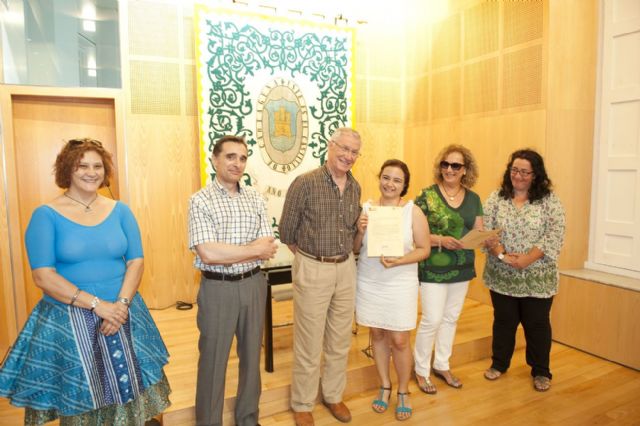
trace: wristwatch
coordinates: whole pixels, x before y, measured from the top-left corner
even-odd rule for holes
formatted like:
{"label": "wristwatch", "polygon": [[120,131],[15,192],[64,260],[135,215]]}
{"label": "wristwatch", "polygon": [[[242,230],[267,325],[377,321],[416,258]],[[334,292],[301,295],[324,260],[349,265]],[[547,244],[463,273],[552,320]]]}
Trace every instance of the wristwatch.
{"label": "wristwatch", "polygon": [[100,299],[96,296],[95,295],[91,302],[90,307],[90,311],[94,311],[97,306],[100,302]]}
{"label": "wristwatch", "polygon": [[124,297],[120,297],[116,300],[119,302],[127,306],[131,305],[130,304],[130,300],[128,298]]}
{"label": "wristwatch", "polygon": [[504,251],[500,253],[497,256],[497,258],[501,261],[503,261],[505,257],[506,252]]}

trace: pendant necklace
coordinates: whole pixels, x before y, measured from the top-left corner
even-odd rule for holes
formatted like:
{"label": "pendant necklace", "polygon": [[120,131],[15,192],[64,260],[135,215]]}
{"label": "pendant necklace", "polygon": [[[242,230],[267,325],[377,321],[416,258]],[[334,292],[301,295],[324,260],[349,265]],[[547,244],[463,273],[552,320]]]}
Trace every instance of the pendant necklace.
{"label": "pendant necklace", "polygon": [[98,196],[97,192],[95,197],[92,201],[87,204],[76,199],[70,196],[69,196],[67,192],[64,192],[63,195],[68,198],[75,202],[80,204],[85,207],[84,213],[88,213],[92,211],[91,206],[96,200]]}
{"label": "pendant necklace", "polygon": [[447,191],[444,185],[442,185],[442,189],[450,201],[454,201],[456,197],[461,191],[463,187],[462,186],[462,185],[460,186],[454,195],[450,195]]}

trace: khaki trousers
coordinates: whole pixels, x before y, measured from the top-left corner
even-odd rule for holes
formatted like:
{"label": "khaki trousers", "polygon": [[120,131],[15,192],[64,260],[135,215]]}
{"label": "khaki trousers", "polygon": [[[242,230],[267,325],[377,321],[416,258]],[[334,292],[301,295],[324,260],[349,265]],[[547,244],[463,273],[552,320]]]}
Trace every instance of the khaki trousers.
{"label": "khaki trousers", "polygon": [[[355,298],[356,266],[352,253],[345,262],[337,264],[323,263],[296,253],[293,266],[294,340],[293,350],[294,354],[292,373],[291,407],[295,412],[312,411],[318,394],[318,388],[321,383],[323,400],[332,403],[341,402],[346,383],[346,372],[350,347]],[[322,357],[324,362],[320,379]]]}

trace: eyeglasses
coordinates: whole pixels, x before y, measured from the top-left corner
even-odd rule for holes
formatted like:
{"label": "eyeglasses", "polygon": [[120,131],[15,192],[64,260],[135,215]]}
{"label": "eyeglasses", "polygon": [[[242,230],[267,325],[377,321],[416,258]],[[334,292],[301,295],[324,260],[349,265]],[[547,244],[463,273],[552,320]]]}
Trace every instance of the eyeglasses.
{"label": "eyeglasses", "polygon": [[351,154],[355,159],[359,158],[362,154],[357,150],[353,150],[337,142],[333,141],[330,141],[338,147],[343,154]]}
{"label": "eyeglasses", "polygon": [[441,161],[439,164],[440,168],[444,170],[448,169],[450,166],[453,171],[458,171],[463,167],[466,165],[459,163],[450,163],[446,161]]}
{"label": "eyeglasses", "polygon": [[510,172],[512,175],[516,175],[518,174],[523,177],[527,177],[533,174],[535,172],[522,169],[519,169],[515,167],[511,167]]}

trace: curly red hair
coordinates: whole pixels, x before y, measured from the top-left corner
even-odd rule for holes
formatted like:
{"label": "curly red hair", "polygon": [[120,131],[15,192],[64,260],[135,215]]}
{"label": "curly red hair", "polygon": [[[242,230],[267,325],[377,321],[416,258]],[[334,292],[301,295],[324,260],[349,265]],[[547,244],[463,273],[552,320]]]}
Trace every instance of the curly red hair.
{"label": "curly red hair", "polygon": [[100,141],[89,138],[84,138],[80,139],[72,139],[68,141],[57,156],[54,166],[55,181],[57,186],[63,189],[70,188],[72,174],[76,171],[80,161],[86,152],[90,151],[94,151],[101,157],[105,172],[103,181],[100,187],[109,186],[111,177],[113,176],[113,167],[112,155],[105,149]]}

